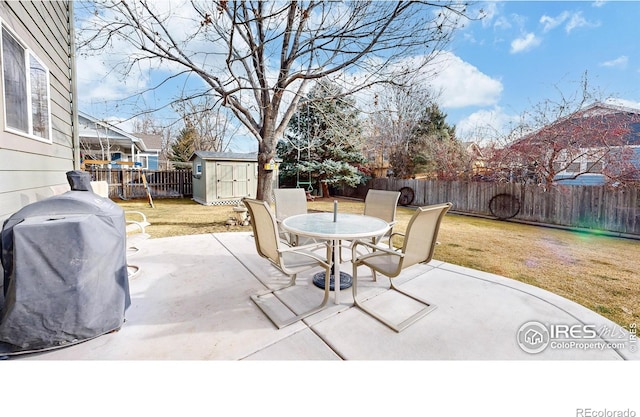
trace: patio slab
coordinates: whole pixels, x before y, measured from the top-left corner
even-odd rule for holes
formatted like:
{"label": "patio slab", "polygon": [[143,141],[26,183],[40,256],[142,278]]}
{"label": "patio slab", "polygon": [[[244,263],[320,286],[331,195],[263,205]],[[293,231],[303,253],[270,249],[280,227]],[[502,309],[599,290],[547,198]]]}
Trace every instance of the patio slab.
{"label": "patio slab", "polygon": [[[535,287],[506,278],[438,261],[410,268],[397,279],[401,286],[438,306],[435,310],[401,333],[396,333],[353,306],[350,290],[342,290],[339,304],[335,304],[332,293],[329,308],[302,321],[278,330],[250,299],[250,295],[270,286],[285,283],[286,279],[265,260],[258,257],[251,233],[220,233],[145,240],[128,262],[141,269],[130,281],[132,304],[126,314],[126,321],[120,330],[76,345],[52,351],[11,357],[22,360],[486,360],[606,360],[639,359],[638,342],[629,341],[630,334],[611,321],[571,301]],[[524,323],[537,322],[549,329],[575,327],[578,331],[586,326],[605,335],[596,338],[570,337],[566,340],[552,339],[546,349],[538,353],[526,353],[517,341],[518,333]],[[384,314],[407,315],[413,308],[406,299],[395,299],[394,294],[387,291],[388,280],[382,276],[374,283],[368,270],[361,269],[359,293]],[[310,282],[314,271],[298,276],[298,285],[285,292],[281,299],[296,311],[318,303],[323,293]],[[343,268],[349,272],[351,264],[345,261]]]}

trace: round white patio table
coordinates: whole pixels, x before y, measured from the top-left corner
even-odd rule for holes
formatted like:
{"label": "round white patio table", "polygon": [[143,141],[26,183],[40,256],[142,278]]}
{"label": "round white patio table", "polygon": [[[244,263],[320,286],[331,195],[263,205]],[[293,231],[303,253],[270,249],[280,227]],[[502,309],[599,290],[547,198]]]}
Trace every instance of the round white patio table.
{"label": "round white patio table", "polygon": [[[333,280],[338,277],[339,284],[334,286],[335,303],[338,304],[343,275],[340,272],[340,241],[369,238],[382,235],[388,231],[390,226],[387,222],[376,217],[345,213],[324,213],[310,213],[291,216],[284,219],[281,225],[283,229],[293,234],[330,241],[333,254]],[[324,285],[324,274],[321,283]],[[351,276],[347,274],[349,281]]]}

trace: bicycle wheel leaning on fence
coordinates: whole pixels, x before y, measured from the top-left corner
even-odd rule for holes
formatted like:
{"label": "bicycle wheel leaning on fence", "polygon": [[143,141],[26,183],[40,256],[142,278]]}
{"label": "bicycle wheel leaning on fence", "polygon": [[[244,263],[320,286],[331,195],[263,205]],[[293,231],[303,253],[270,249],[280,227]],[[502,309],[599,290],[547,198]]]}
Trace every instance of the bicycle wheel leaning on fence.
{"label": "bicycle wheel leaning on fence", "polygon": [[518,198],[511,194],[505,193],[500,193],[491,198],[489,202],[489,209],[492,215],[501,220],[509,219],[514,217],[520,212],[520,202]]}
{"label": "bicycle wheel leaning on fence", "polygon": [[399,189],[400,195],[398,200],[398,204],[403,206],[407,206],[413,202],[415,196],[414,191],[411,187],[403,187]]}

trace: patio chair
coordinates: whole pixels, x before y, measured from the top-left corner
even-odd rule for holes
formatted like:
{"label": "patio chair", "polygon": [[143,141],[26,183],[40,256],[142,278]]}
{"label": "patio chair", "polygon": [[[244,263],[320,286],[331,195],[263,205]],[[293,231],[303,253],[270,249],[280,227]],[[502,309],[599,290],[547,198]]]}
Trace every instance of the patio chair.
{"label": "patio chair", "polygon": [[400,195],[400,192],[396,191],[390,191],[371,189],[369,189],[365,198],[365,202],[364,215],[367,215],[380,218],[390,224],[391,228],[388,234],[389,236],[392,232],[393,225],[396,223],[396,209]]}
{"label": "patio chair", "polygon": [[[393,279],[400,275],[402,271],[418,263],[426,263],[432,259],[441,222],[447,211],[452,207],[452,203],[446,203],[418,208],[410,220],[405,233],[392,233],[388,247],[366,241],[356,241],[352,248],[353,270],[353,281],[352,290],[355,305],[378,320],[397,332],[402,331],[422,317],[436,308],[427,302],[402,290],[394,284]],[[423,304],[421,310],[400,323],[392,323],[364,305],[357,297],[357,268],[363,265],[390,278],[390,289],[394,290]],[[404,236],[404,241],[401,250],[395,250],[390,242],[394,236]],[[356,251],[358,246],[368,247],[372,252],[360,255]]]}
{"label": "patio chair", "polygon": [[279,230],[280,236],[287,240],[289,244],[294,246],[310,244],[316,242],[314,239],[293,235],[283,230],[280,225],[285,218],[295,215],[307,213],[307,199],[305,190],[302,188],[286,188],[282,189],[274,189],[273,192],[275,208],[275,215]]}
{"label": "patio chair", "polygon": [[[125,210],[126,236],[126,247],[127,257],[134,255],[140,251],[139,244],[150,237],[146,232],[145,228],[150,225],[145,214],[139,211]],[[109,184],[105,181],[91,181],[90,183],[94,193],[104,198],[109,198]],[[141,269],[135,265],[128,265],[129,274],[129,278],[133,278]]]}
{"label": "patio chair", "polygon": [[[366,195],[365,200],[364,215],[367,215],[380,218],[388,223],[392,226],[387,233],[381,236],[371,238],[371,242],[375,244],[381,241],[382,239],[387,238],[393,233],[393,227],[396,222],[396,209],[400,195],[400,192],[396,191],[392,191],[369,189]],[[373,275],[373,280],[377,282],[377,276],[374,270]]]}
{"label": "patio chair", "polygon": [[[307,317],[325,308],[330,295],[331,253],[326,242],[300,246],[289,246],[285,240],[280,239],[276,219],[267,202],[243,197],[243,202],[248,209],[251,216],[251,224],[257,251],[260,256],[267,259],[275,267],[284,274],[290,277],[288,284],[278,288],[262,292],[251,296],[252,300],[278,328],[282,328]],[[291,318],[284,320],[278,320],[273,310],[269,308],[263,300],[265,296],[272,295],[279,299],[277,293],[296,284],[296,278],[297,274],[319,266],[325,268],[325,284],[324,297],[319,305],[305,312],[298,314]],[[312,251],[323,249],[325,257],[320,256]]]}

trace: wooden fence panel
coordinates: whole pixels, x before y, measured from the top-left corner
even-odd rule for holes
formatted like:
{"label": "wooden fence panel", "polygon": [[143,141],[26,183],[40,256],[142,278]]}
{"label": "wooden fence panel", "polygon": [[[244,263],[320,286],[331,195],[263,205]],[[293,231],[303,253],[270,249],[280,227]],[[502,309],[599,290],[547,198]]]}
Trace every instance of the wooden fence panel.
{"label": "wooden fence panel", "polygon": [[413,188],[415,198],[411,205],[420,206],[450,201],[454,204],[452,211],[479,215],[492,216],[489,207],[490,200],[497,194],[506,193],[514,196],[520,201],[520,211],[513,219],[536,223],[605,231],[636,237],[640,237],[640,188],[614,188],[603,186],[558,186],[548,190],[535,185],[525,185],[514,183],[468,182],[456,182],[428,180],[376,178],[372,180],[364,187],[349,191],[344,194],[364,199],[367,189],[399,190],[403,187]]}
{"label": "wooden fence panel", "polygon": [[126,199],[147,198],[146,191],[142,177],[143,172],[147,181],[152,198],[179,198],[190,197],[193,195],[192,170],[155,171],[96,169],[89,170],[93,180],[100,181],[107,181],[109,185],[109,198],[116,198]]}

